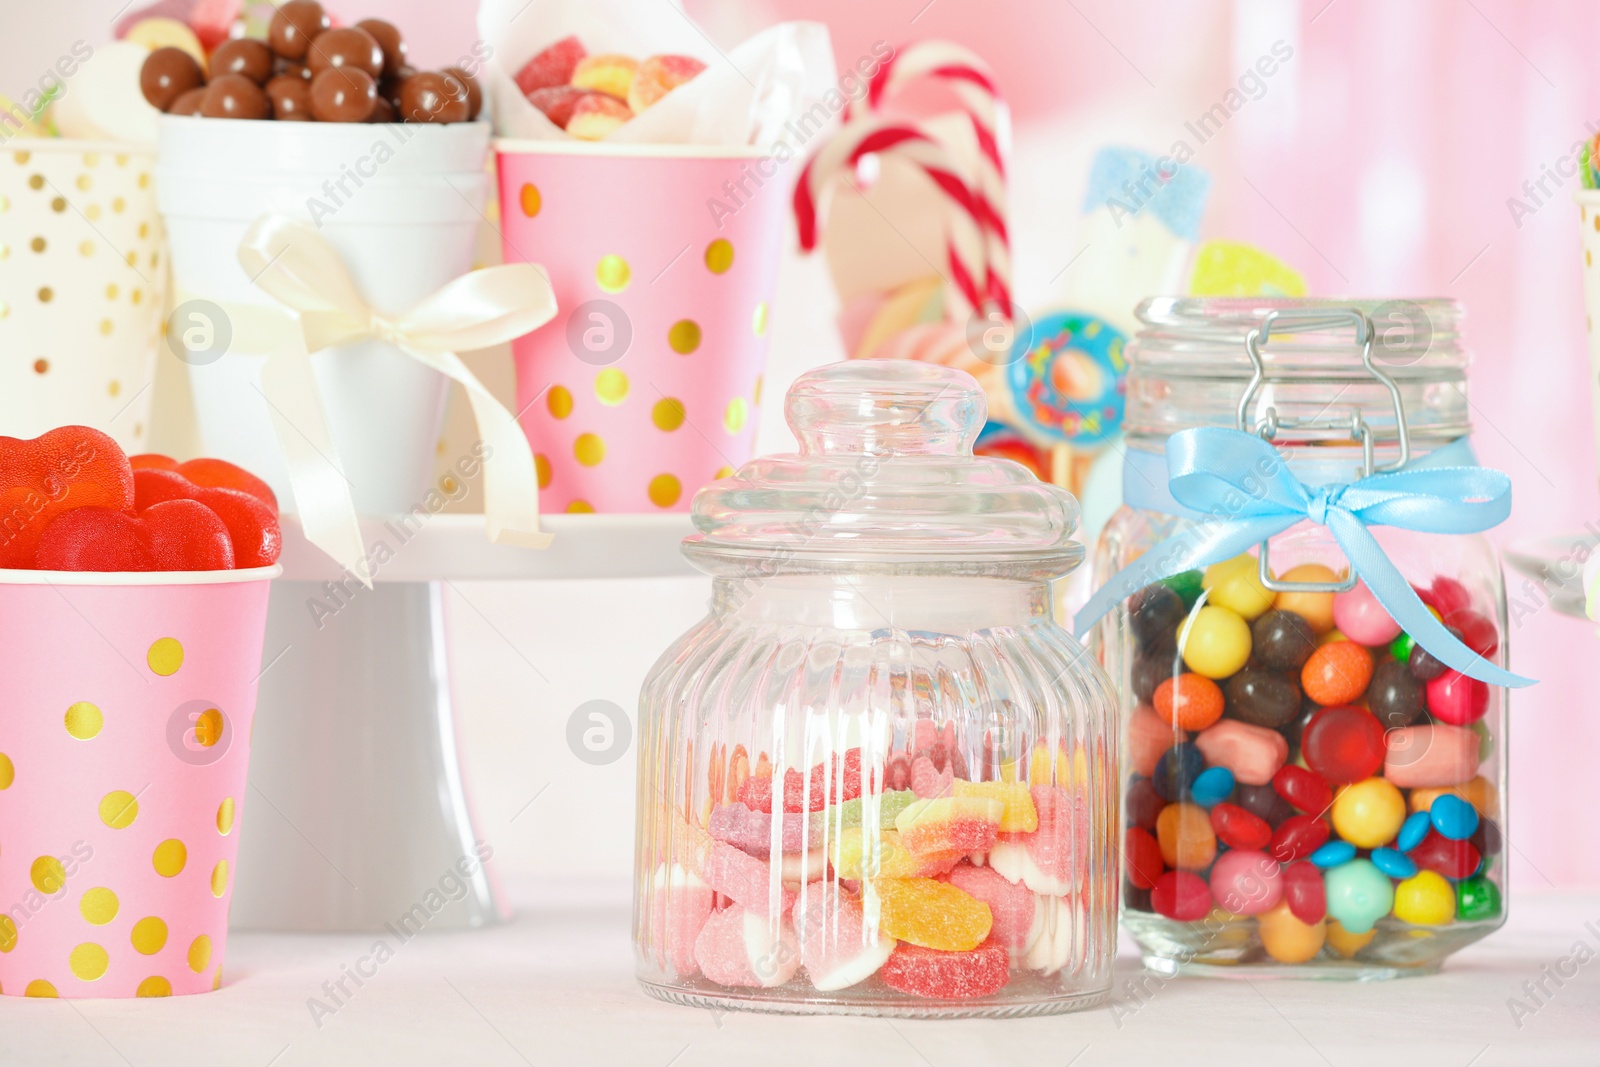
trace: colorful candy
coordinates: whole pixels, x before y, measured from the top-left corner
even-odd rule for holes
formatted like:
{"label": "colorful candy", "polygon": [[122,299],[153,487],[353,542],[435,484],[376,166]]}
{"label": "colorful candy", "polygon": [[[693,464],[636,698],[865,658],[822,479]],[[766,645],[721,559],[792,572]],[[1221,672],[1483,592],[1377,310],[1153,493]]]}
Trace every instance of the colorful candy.
{"label": "colorful candy", "polygon": [[1231,849],[1252,850],[1265,849],[1271,841],[1272,827],[1264,820],[1241,807],[1230,803],[1218,803],[1209,810],[1212,827],[1219,841]]}
{"label": "colorful candy", "polygon": [[1482,861],[1481,852],[1469,841],[1454,841],[1432,830],[1421,843],[1407,854],[1417,865],[1452,879],[1461,879],[1477,873]]}
{"label": "colorful candy", "polygon": [[1489,691],[1486,683],[1452,670],[1448,670],[1426,683],[1426,697],[1429,712],[1437,719],[1451,725],[1464,726],[1476,722],[1485,715],[1489,702]]}
{"label": "colorful candy", "polygon": [[697,938],[713,911],[715,893],[705,882],[692,872],[676,864],[661,864],[652,878],[652,928],[656,932],[655,945],[679,977],[692,977],[700,970],[694,954]]}
{"label": "colorful candy", "polygon": [[997,944],[989,944],[967,951],[937,951],[910,944],[900,944],[883,966],[879,976],[884,984],[898,991],[921,997],[945,999],[970,999],[994,994],[1006,985],[1010,976],[1010,959],[1005,949]]}
{"label": "colorful candy", "polygon": [[1245,665],[1251,653],[1251,630],[1241,615],[1225,607],[1207,604],[1188,616],[1178,633],[1177,645],[1184,662],[1192,671],[1214,680],[1228,677]]}
{"label": "colorful candy", "polygon": [[[1305,619],[1317,636],[1323,636],[1334,629],[1333,609],[1334,593],[1299,590],[1288,590],[1277,593],[1274,606],[1277,610],[1291,612]],[[1280,581],[1303,583],[1332,583],[1342,580],[1343,576],[1323,564],[1308,563],[1293,567],[1279,577]]]}
{"label": "colorful candy", "polygon": [[124,453],[108,435],[86,427],[65,426],[28,440],[0,436],[0,568],[33,568],[35,552],[44,530],[59,516],[76,508],[93,507],[122,513],[133,506],[134,492],[132,472]]}
{"label": "colorful candy", "polygon": [[1371,851],[1369,858],[1376,867],[1391,878],[1404,879],[1412,877],[1418,870],[1416,863],[1403,853],[1391,848],[1376,848]]}
{"label": "colorful candy", "polygon": [[1396,918],[1417,925],[1442,925],[1452,921],[1455,914],[1456,898],[1454,889],[1446,879],[1432,870],[1423,870],[1401,882],[1394,890],[1393,912]]}
{"label": "colorful candy", "polygon": [[1088,835],[1090,831],[1088,813],[1084,799],[1057,786],[1035,785],[1030,790],[1038,816],[1038,829],[1032,833],[1000,835],[988,855],[989,865],[1013,883],[1020,882],[1041,895],[1058,896],[1067,894],[1086,872],[1079,867],[1086,862]]}
{"label": "colorful candy", "polygon": [[1387,645],[1401,633],[1400,625],[1393,620],[1364,582],[1359,581],[1352,590],[1333,595],[1332,616],[1335,627],[1352,641],[1371,647]]}
{"label": "colorful candy", "polygon": [[[707,826],[711,836],[732,845],[753,856],[764,859],[773,851],[773,815],[769,812],[754,811],[741,803],[717,807],[712,812]],[[823,825],[802,813],[784,813],[781,818],[779,836],[779,853],[794,853],[816,848],[822,841]]]}
{"label": "colorful candy", "polygon": [[1227,768],[1238,782],[1246,785],[1261,786],[1271,782],[1275,773],[1284,765],[1288,757],[1288,742],[1279,731],[1226,719],[1199,733],[1193,745],[1211,765]]}
{"label": "colorful candy", "polygon": [[998,833],[1028,833],[1038,829],[1038,814],[1028,784],[1017,782],[974,782],[958,779],[953,782],[954,796],[958,798],[974,798],[994,800],[1003,804],[999,820]]}
{"label": "colorful candy", "polygon": [[1275,608],[1256,619],[1252,626],[1254,652],[1261,664],[1270,670],[1298,673],[1317,647],[1316,632],[1305,618],[1293,612]]}
{"label": "colorful candy", "polygon": [[1394,903],[1394,888],[1388,877],[1368,860],[1358,858],[1326,871],[1324,876],[1329,916],[1338,921],[1346,931],[1358,935],[1366,933],[1381,918],[1389,913]]}
{"label": "colorful candy", "polygon": [[821,992],[831,992],[854,986],[876,974],[896,949],[898,942],[878,932],[865,922],[860,900],[850,894],[838,891],[830,893],[817,892],[809,895],[804,904],[795,908],[793,915],[800,948],[800,961],[813,988]]}
{"label": "colorful candy", "polygon": [[1227,716],[1252,725],[1276,729],[1290,723],[1301,713],[1302,693],[1294,678],[1284,674],[1247,667],[1229,678],[1225,691]]}
{"label": "colorful candy", "polygon": [[1443,794],[1434,800],[1429,810],[1431,825],[1436,832],[1448,839],[1457,841],[1468,840],[1478,828],[1479,816],[1474,806],[1454,794]]}
{"label": "colorful candy", "polygon": [[1384,776],[1399,788],[1457,786],[1474,778],[1478,765],[1479,739],[1470,729],[1442,724],[1432,724],[1408,727],[1390,731],[1385,739]]}
{"label": "colorful candy", "polygon": [[[1333,785],[1347,784],[1370,777],[1384,764],[1386,755],[1384,727],[1370,713],[1359,708],[1336,706],[1325,708],[1313,716],[1301,735],[1302,755],[1308,767]],[[1324,646],[1318,653],[1334,647],[1354,647],[1365,657],[1365,650],[1348,643]],[[1318,660],[1314,656],[1307,669]]]}
{"label": "colorful candy", "polygon": [[[1140,706],[1133,709],[1128,718],[1127,731],[1128,758],[1135,773],[1145,778],[1153,776],[1161,759],[1175,745],[1174,729],[1149,707]],[[1179,731],[1179,739],[1186,737],[1186,733]]]}
{"label": "colorful candy", "polygon": [[1371,680],[1374,668],[1371,653],[1362,646],[1350,641],[1336,641],[1320,646],[1307,661],[1301,672],[1301,685],[1307,697],[1324,707],[1348,704],[1360,698]]}
{"label": "colorful candy", "polygon": [[1427,810],[1411,812],[1406,818],[1395,840],[1395,847],[1402,852],[1409,852],[1424,840],[1431,826],[1431,819]]}
{"label": "colorful candy", "polygon": [[1223,715],[1224,703],[1222,690],[1209,678],[1197,673],[1189,672],[1164,680],[1155,690],[1152,703],[1157,714],[1166,724],[1187,730],[1203,730],[1216,722]]}
{"label": "colorful candy", "polygon": [[965,952],[977,948],[990,934],[994,919],[989,907],[955,885],[927,878],[879,878],[868,883],[864,906],[870,911],[875,901],[877,907],[880,933],[908,944],[949,952]]}
{"label": "colorful candy", "polygon": [[1311,922],[1303,921],[1285,900],[1257,918],[1263,948],[1271,958],[1281,963],[1292,964],[1304,963],[1317,956],[1326,940],[1326,925],[1320,918]]}
{"label": "colorful candy", "polygon": [[1326,915],[1326,892],[1322,870],[1312,863],[1296,862],[1282,867],[1282,877],[1285,902],[1296,917],[1308,924],[1320,922]]}
{"label": "colorful candy", "polygon": [[[943,879],[989,907],[993,920],[989,940],[1015,954],[1025,953],[1039,933],[1036,921],[1038,897],[1024,885],[1014,884],[991,868],[964,863],[952,869]],[[1156,860],[1159,875],[1159,851]]]}
{"label": "colorful candy", "polygon": [[916,854],[904,846],[897,831],[888,830],[871,837],[861,826],[841,830],[834,839],[831,860],[838,877],[854,881],[866,878],[929,878],[947,872],[966,856],[966,852],[956,851]]}
{"label": "colorful candy", "polygon": [[1320,817],[1333,805],[1334,793],[1325,780],[1306,768],[1287,764],[1274,774],[1272,784],[1276,792],[1295,808],[1304,813]]}
{"label": "colorful candy", "polygon": [[694,944],[695,962],[705,977],[724,986],[770,988],[782,985],[793,977],[800,964],[799,946],[787,922],[781,918],[770,919],[736,905],[709,915]]}
{"label": "colorful candy", "polygon": [[1346,930],[1336,919],[1330,918],[1326,924],[1326,944],[1345,959],[1352,958],[1376,938],[1377,932],[1375,927],[1358,934]]}
{"label": "colorful candy", "polygon": [[1202,580],[1202,587],[1208,594],[1206,603],[1228,609],[1246,620],[1255,620],[1273,606],[1274,594],[1261,584],[1259,576],[1259,560],[1254,556],[1247,553],[1207,567]]}
{"label": "colorful candy", "polygon": [[1170,867],[1198,870],[1210,866],[1216,856],[1216,838],[1207,812],[1196,805],[1185,803],[1174,803],[1163,810],[1157,820],[1157,837],[1163,862]]}
{"label": "colorful candy", "polygon": [[1330,841],[1312,852],[1308,858],[1311,863],[1320,868],[1326,869],[1339,866],[1355,858],[1358,850],[1352,843],[1341,841]]}
{"label": "colorful candy", "polygon": [[1160,875],[1150,893],[1151,906],[1160,914],[1168,918],[1185,922],[1196,921],[1210,914],[1212,904],[1210,890],[1205,880],[1190,871],[1172,870]]}
{"label": "colorful candy", "polygon": [[1230,797],[1237,783],[1234,775],[1226,766],[1213,766],[1202,772],[1196,778],[1191,787],[1191,798],[1194,803],[1208,809]]}
{"label": "colorful candy", "polygon": [[1461,921],[1470,922],[1494,919],[1500,915],[1502,906],[1500,889],[1492,881],[1481,875],[1475,875],[1459,881],[1456,885],[1456,915]]}
{"label": "colorful candy", "polygon": [[1181,742],[1171,746],[1159,759],[1152,771],[1151,779],[1158,794],[1168,801],[1176,801],[1187,796],[1194,780],[1205,767],[1206,758],[1194,743]]}
{"label": "colorful candy", "polygon": [[1339,789],[1330,812],[1333,826],[1341,838],[1360,848],[1373,849],[1393,841],[1398,833],[1406,815],[1406,802],[1399,789],[1383,777],[1372,777]]}
{"label": "colorful candy", "polygon": [[902,811],[895,821],[903,845],[912,852],[921,855],[954,851],[965,852],[986,852],[995,842],[1006,805],[1000,800],[977,796],[965,796],[918,800]]}
{"label": "colorful candy", "polygon": [[1276,906],[1283,897],[1282,866],[1265,852],[1250,850],[1230,850],[1217,857],[1210,874],[1209,885],[1213,900],[1218,906],[1235,915],[1257,915]]}
{"label": "colorful candy", "polygon": [[1422,714],[1424,706],[1424,687],[1411,673],[1407,664],[1399,661],[1385,661],[1377,665],[1366,694],[1370,711],[1387,729],[1409,726]]}
{"label": "colorful candy", "polygon": [[1288,863],[1311,855],[1329,839],[1329,829],[1327,823],[1320,819],[1309,815],[1295,815],[1286,820],[1274,831],[1269,847],[1272,856],[1281,862]]}

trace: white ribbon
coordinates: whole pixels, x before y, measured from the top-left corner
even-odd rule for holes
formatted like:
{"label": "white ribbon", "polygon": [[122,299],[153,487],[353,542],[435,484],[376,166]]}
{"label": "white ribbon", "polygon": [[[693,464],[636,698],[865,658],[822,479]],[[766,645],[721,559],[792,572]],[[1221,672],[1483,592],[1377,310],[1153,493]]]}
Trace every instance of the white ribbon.
{"label": "white ribbon", "polygon": [[336,250],[314,230],[283,216],[268,214],[254,224],[239,247],[238,259],[255,285],[283,304],[300,329],[280,331],[262,370],[261,383],[289,469],[293,493],[306,538],[370,586],[371,581],[354,504],[330,435],[310,357],[315,352],[367,338],[380,339],[465,387],[486,453],[483,464],[487,534],[491,541],[537,548],[547,547],[551,537],[539,529],[537,475],[531,446],[514,416],[492,396],[455,353],[506,343],[548,322],[556,313],[555,297],[543,269],[523,262],[472,271],[454,280],[401,315],[387,316],[372,309],[360,295]]}

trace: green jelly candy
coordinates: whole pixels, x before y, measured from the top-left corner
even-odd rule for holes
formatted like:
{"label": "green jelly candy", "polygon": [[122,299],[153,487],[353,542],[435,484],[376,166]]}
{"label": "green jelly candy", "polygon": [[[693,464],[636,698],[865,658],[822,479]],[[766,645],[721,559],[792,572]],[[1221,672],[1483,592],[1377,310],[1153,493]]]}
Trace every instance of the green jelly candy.
{"label": "green jelly candy", "polygon": [[1186,609],[1191,609],[1198,600],[1202,592],[1203,573],[1199,570],[1190,570],[1162,579],[1161,583],[1170,588],[1182,598]]}
{"label": "green jelly candy", "polygon": [[1480,874],[1462,880],[1456,885],[1457,901],[1457,918],[1462,921],[1479,921],[1495,918],[1501,913],[1502,901],[1500,890],[1493,882]]}
{"label": "green jelly candy", "polygon": [[907,790],[887,791],[875,797],[860,797],[828,808],[814,816],[820,825],[827,826],[834,831],[862,826],[865,805],[868,800],[876,800],[878,804],[878,822],[881,829],[893,829],[897,816],[917,798],[915,791]]}
{"label": "green jelly candy", "polygon": [[1393,906],[1395,893],[1393,883],[1370,860],[1358,858],[1330,869],[1324,875],[1328,915],[1337,920],[1350,934],[1361,935],[1372,929],[1377,920],[1388,914]]}
{"label": "green jelly candy", "polygon": [[1389,651],[1394,660],[1401,662],[1409,662],[1413,650],[1415,646],[1415,641],[1410,634],[1403,632],[1389,644]]}

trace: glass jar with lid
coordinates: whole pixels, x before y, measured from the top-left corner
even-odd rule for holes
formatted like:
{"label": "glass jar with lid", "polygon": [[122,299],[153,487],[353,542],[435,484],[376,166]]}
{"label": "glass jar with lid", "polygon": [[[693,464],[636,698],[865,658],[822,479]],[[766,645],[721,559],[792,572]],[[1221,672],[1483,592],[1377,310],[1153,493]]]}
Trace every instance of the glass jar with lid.
{"label": "glass jar with lid", "polygon": [[635,913],[637,976],[650,994],[686,1005],[917,1017],[1014,1016],[1090,1008],[1108,996],[1116,939],[1117,882],[1116,699],[1104,671],[1053,617],[1047,582],[1080,564],[1076,499],[1009,461],[972,456],[986,408],[978,383],[958,370],[910,361],[850,361],[807,372],[789,392],[786,411],[801,453],[759,458],[697,494],[686,555],[714,579],[709,614],[662,655],[641,691]]}
{"label": "glass jar with lid", "polygon": [[1156,971],[1372,978],[1424,972],[1504,922],[1507,687],[1527,683],[1507,670],[1505,598],[1497,555],[1480,533],[1508,512],[1510,482],[1473,459],[1459,308],[1447,300],[1367,302],[1157,298],[1139,306],[1142,329],[1129,348],[1124,505],[1103,530],[1093,566],[1098,591],[1078,617],[1080,632],[1098,618],[1093,647],[1124,695],[1124,923]]}

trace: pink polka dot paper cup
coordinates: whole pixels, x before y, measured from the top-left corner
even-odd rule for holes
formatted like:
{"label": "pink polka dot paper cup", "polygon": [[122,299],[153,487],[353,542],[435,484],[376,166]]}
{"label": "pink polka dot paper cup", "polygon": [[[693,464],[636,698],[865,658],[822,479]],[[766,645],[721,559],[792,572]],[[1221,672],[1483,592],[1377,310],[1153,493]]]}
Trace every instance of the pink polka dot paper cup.
{"label": "pink polka dot paper cup", "polygon": [[220,986],[263,641],[271,568],[236,571],[124,574],[0,570],[0,992],[11,997],[123,998],[204,993]]}
{"label": "pink polka dot paper cup", "polygon": [[781,168],[760,149],[682,145],[616,145],[501,140],[497,145],[504,258],[541,263],[548,272],[560,310],[554,324],[514,341],[519,417],[537,455],[543,512],[686,513],[695,490],[752,458],[767,346],[767,323],[787,217],[788,187]]}

